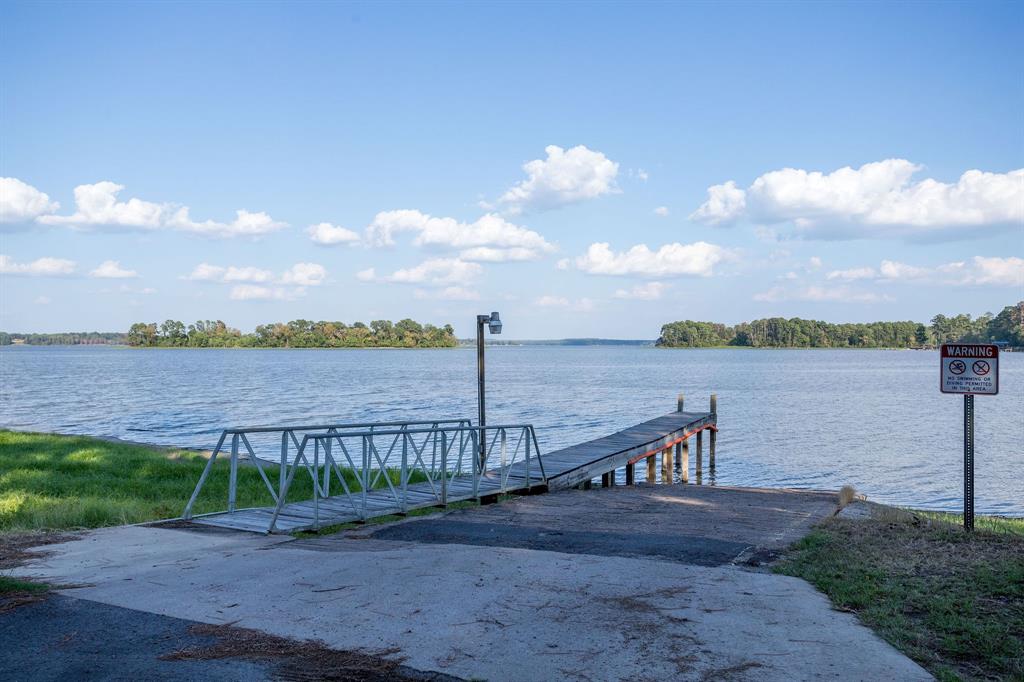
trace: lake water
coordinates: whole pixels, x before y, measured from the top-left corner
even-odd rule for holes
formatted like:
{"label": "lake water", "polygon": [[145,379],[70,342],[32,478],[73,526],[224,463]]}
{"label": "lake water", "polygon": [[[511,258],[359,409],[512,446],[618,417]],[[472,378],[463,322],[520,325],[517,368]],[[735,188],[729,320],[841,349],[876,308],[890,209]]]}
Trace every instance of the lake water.
{"label": "lake water", "polygon": [[[660,350],[651,347],[488,347],[488,422],[534,423],[543,452],[602,435],[674,410],[677,392],[684,391],[688,408],[706,410],[710,392],[719,394],[718,485],[835,488],[848,483],[876,501],[957,512],[962,506],[962,398],[938,393],[938,352],[825,350]],[[231,426],[464,417],[476,419],[475,351],[470,350],[193,350],[92,347],[7,347],[0,349],[0,425],[8,428],[108,436],[160,444],[212,449],[220,429]],[[1001,395],[976,398],[976,510],[980,513],[1024,516],[1024,352],[1001,356]]]}

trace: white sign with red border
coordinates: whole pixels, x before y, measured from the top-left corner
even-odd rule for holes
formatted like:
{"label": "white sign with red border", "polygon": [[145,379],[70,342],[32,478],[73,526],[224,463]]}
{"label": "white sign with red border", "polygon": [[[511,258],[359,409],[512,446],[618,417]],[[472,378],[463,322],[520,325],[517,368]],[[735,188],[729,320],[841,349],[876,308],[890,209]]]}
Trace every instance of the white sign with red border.
{"label": "white sign with red border", "polygon": [[971,344],[954,343],[942,345],[940,359],[940,391],[944,393],[982,395],[995,395],[999,393],[998,346],[991,344]]}

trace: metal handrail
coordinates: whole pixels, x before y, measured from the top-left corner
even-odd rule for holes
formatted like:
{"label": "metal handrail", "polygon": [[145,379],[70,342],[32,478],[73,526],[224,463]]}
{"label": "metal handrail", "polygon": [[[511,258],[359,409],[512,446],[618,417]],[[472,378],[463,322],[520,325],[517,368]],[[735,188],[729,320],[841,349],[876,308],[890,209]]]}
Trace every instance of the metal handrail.
{"label": "metal handrail", "polygon": [[[288,464],[289,442],[296,448],[300,445],[295,432],[322,431],[333,433],[355,429],[369,429],[371,433],[378,427],[391,431],[394,426],[400,431],[411,426],[415,427],[448,425],[469,426],[472,422],[468,419],[445,419],[441,420],[422,420],[344,423],[309,425],[255,427],[233,427],[223,430],[217,443],[183,512],[182,519],[192,519],[192,510],[215,462],[224,447],[226,439],[231,436],[231,442],[228,495],[228,511],[236,511],[237,476],[240,446],[244,446],[250,459],[256,467],[274,501],[278,501],[285,478]],[[249,441],[247,434],[281,433],[281,442],[279,454],[273,458],[259,457]],[[261,459],[265,461],[277,461],[279,468],[279,489],[275,491],[260,463]]]}
{"label": "metal handrail", "polygon": [[[497,486],[488,486],[488,494],[497,494],[545,483],[546,479],[534,428],[528,424],[498,425],[485,426],[437,426],[433,428],[313,433],[304,435],[288,473],[275,498],[276,504],[268,532],[275,530],[277,521],[286,505],[288,491],[300,467],[307,469],[313,483],[313,528],[321,527],[320,506],[322,498],[344,499],[355,517],[362,520],[383,513],[406,513],[411,506],[448,505],[449,491],[459,477],[471,476],[472,494],[460,493],[458,499],[479,498],[481,480],[489,473],[497,473]],[[359,490],[351,490],[334,452],[340,452],[357,479]],[[415,491],[417,500],[410,501],[409,484],[415,471],[423,476],[426,487]],[[484,439],[488,430],[494,432],[483,462],[478,457],[480,439]],[[399,465],[390,469],[399,475],[397,483],[391,480],[388,466],[400,443]],[[328,485],[333,473],[345,492],[331,496]],[[383,493],[375,496],[376,507],[371,509],[368,498],[383,478]],[[383,455],[375,439],[394,436]],[[524,482],[510,481],[514,468],[521,462],[525,475],[516,477]],[[501,458],[497,469],[487,469],[487,462],[493,455]],[[510,454],[508,444],[510,431],[519,436]],[[431,465],[427,466],[425,455],[429,444],[431,448]],[[346,441],[359,440],[359,449],[346,446]],[[540,473],[535,476],[531,468],[535,459]],[[423,494],[429,494],[429,502],[424,502]],[[311,442],[313,453],[311,459],[308,452]],[[425,436],[420,443],[416,438],[421,435]],[[457,457],[452,455],[457,444]]]}

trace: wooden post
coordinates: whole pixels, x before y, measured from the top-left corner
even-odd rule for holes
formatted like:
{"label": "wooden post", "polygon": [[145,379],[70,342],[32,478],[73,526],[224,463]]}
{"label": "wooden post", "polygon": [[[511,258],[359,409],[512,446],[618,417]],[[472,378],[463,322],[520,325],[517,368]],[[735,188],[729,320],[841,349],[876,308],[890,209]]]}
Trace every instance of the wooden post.
{"label": "wooden post", "polygon": [[591,490],[592,488],[592,481],[588,479],[588,480],[583,483],[583,489],[586,490]]}
{"label": "wooden post", "polygon": [[696,435],[696,447],[695,468],[695,472],[697,483],[700,484],[702,477],[702,460],[703,454],[702,443],[703,431],[698,431]]}
{"label": "wooden post", "polygon": [[672,482],[672,446],[663,449],[662,470],[662,483],[667,484]]}
{"label": "wooden post", "polygon": [[[709,435],[709,474],[713,477],[715,473],[716,461],[716,442],[717,430],[711,429]],[[715,422],[717,427],[717,394],[711,394],[710,399],[710,411],[715,418]]]}
{"label": "wooden post", "polygon": [[625,475],[626,479],[626,485],[629,486],[634,485],[635,481],[635,463],[631,462],[626,465]]}
{"label": "wooden post", "polygon": [[609,474],[607,473],[603,473],[602,476],[602,487],[606,488],[609,487]]}
{"label": "wooden post", "polygon": [[652,484],[656,483],[656,456],[652,454],[646,458],[647,464],[647,483]]}
{"label": "wooden post", "polygon": [[684,402],[685,396],[683,393],[679,393],[677,397],[677,412],[684,412]]}
{"label": "wooden post", "polygon": [[616,484],[616,472],[617,471],[613,470],[608,473],[608,487],[614,487]]}
{"label": "wooden post", "polygon": [[681,443],[677,444],[677,454],[680,458],[681,482],[685,484],[689,482],[689,444],[688,439],[684,439]]}

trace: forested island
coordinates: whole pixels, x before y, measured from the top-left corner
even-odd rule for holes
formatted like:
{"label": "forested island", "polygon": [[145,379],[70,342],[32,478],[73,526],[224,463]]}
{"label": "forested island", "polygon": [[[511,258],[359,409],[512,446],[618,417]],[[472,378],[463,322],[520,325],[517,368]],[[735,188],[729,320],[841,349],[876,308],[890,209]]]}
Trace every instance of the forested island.
{"label": "forested island", "polygon": [[451,325],[439,327],[405,318],[396,323],[386,320],[376,320],[367,325],[361,322],[350,324],[334,321],[312,321],[299,319],[286,323],[274,323],[257,326],[253,333],[243,333],[219,320],[201,320],[187,326],[180,321],[168,320],[161,324],[140,322],[133,324],[127,333],[100,333],[12,334],[0,332],[0,345],[22,344],[37,345],[115,344],[142,347],[170,347],[217,348],[240,347],[265,348],[357,348],[376,347],[399,348],[454,348],[458,343]]}
{"label": "forested island", "polygon": [[766,318],[731,326],[718,323],[687,320],[664,324],[656,346],[681,348],[733,346],[738,347],[811,348],[923,348],[949,342],[1003,342],[1012,347],[1024,346],[1024,301],[1005,307],[997,316],[989,313],[973,319],[968,313],[950,317],[936,315],[928,325],[912,321],[857,323],[834,323],[798,318]]}

